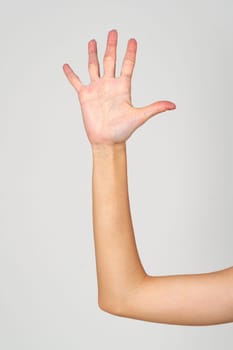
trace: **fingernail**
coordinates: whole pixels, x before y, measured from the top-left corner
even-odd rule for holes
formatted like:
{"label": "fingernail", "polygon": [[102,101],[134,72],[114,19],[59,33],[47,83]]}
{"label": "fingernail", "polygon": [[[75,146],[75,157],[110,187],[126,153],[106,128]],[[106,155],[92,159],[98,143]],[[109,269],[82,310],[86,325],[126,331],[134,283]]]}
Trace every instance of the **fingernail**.
{"label": "fingernail", "polygon": [[176,109],[176,105],[174,104],[172,105],[170,105],[169,110],[171,110]]}

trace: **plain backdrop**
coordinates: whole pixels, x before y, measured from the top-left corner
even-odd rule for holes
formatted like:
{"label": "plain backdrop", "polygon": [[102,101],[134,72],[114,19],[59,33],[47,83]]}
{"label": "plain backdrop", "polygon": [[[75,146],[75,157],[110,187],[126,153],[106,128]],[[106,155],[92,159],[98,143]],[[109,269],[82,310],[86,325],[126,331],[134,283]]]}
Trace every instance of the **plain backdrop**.
{"label": "plain backdrop", "polygon": [[101,72],[108,30],[118,29],[117,70],[118,77],[128,41],[132,36],[139,43],[132,83],[132,103],[139,107],[163,99],[176,103],[177,109],[153,117],[134,132],[127,142],[128,176],[131,210],[138,249],[146,272],[156,275],[165,275],[212,272],[232,266],[233,226],[233,166],[233,103],[233,1],[146,0],[138,1],[21,0],[0,3],[0,244],[0,348],[4,350],[143,349],[152,349],[227,350],[233,347],[233,323],[208,326],[187,326],[153,323],[114,316],[99,310],[97,300],[97,285],[92,225],[92,195],[91,191],[92,161],[91,149],[83,124],[78,98],[62,69],[63,63],[69,63],[85,84],[89,83],[87,43],[94,37],[97,41]]}

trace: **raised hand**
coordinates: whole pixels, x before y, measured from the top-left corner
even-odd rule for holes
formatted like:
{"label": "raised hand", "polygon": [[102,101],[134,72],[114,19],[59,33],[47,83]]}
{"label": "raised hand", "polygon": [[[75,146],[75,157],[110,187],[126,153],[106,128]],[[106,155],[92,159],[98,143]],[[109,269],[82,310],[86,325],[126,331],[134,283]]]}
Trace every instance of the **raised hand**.
{"label": "raised hand", "polygon": [[63,69],[69,81],[76,91],[80,102],[85,129],[89,140],[92,145],[107,145],[125,142],[135,130],[151,117],[168,110],[177,108],[174,103],[167,101],[158,101],[144,107],[133,107],[131,101],[131,81],[136,59],[137,42],[134,38],[129,39],[121,70],[120,76],[115,78],[116,60],[116,51],[118,35],[116,30],[113,30],[108,33],[107,44],[103,62],[103,66],[104,70],[103,77],[100,77],[100,72],[97,51],[97,44],[94,39],[88,42],[88,68],[91,81],[89,85],[84,85],[68,64],[63,64]]}

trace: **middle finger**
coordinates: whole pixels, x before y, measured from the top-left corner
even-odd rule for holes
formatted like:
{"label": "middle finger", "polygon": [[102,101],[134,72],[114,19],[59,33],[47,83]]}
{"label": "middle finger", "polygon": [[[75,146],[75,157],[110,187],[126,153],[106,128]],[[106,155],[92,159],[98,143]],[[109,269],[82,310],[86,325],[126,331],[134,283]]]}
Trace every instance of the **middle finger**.
{"label": "middle finger", "polygon": [[118,35],[117,30],[111,30],[108,34],[106,52],[105,50],[104,61],[104,77],[115,77],[116,63],[116,51],[117,41]]}

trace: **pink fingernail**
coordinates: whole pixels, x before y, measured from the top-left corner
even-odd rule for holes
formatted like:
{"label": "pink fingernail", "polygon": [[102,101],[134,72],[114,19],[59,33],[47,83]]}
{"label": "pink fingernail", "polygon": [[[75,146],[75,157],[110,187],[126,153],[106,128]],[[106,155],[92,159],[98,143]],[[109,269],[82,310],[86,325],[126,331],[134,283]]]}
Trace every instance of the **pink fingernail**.
{"label": "pink fingernail", "polygon": [[170,105],[169,109],[176,109],[176,105],[174,104],[172,105]]}

